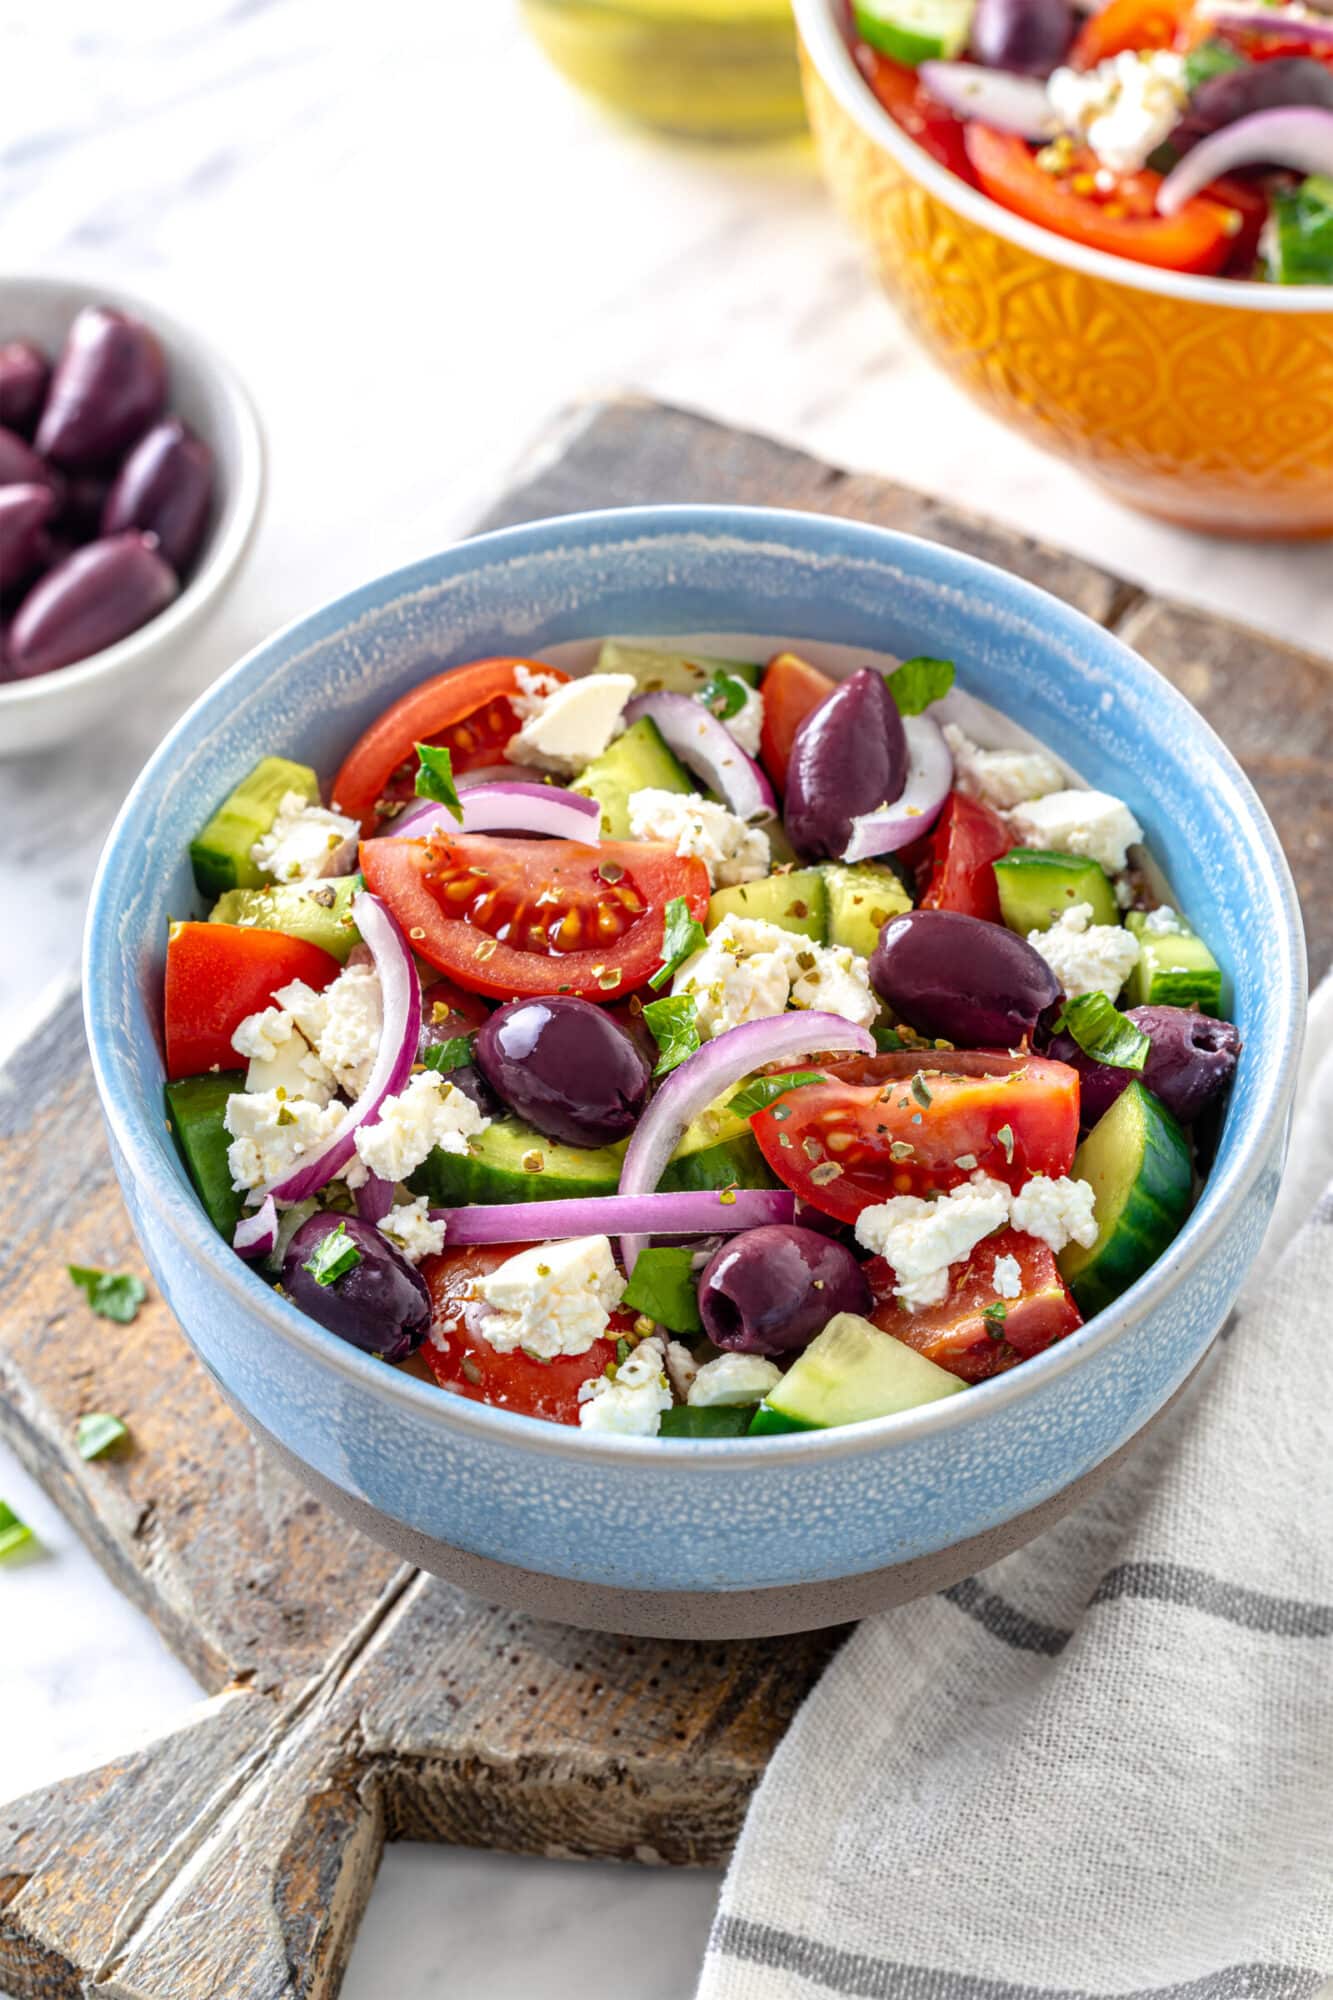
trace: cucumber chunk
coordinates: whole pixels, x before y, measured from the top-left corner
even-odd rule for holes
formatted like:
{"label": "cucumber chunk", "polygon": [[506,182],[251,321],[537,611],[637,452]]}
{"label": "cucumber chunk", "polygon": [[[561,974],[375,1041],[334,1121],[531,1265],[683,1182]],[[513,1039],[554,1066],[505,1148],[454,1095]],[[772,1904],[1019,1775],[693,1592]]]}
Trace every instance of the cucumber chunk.
{"label": "cucumber chunk", "polygon": [[244,1072],[219,1072],[168,1082],[164,1091],[167,1117],[175,1144],[205,1211],[221,1235],[230,1243],[243,1209],[243,1193],[234,1189],[226,1157],[231,1140],[223,1121],[228,1097],[244,1089]]}
{"label": "cucumber chunk", "polygon": [[660,1435],[664,1437],[679,1437],[704,1440],[736,1438],[745,1435],[750,1426],[753,1412],[748,1408],[717,1406],[692,1407],[687,1405],[678,1405],[663,1413],[660,1426]]}
{"label": "cucumber chunk", "polygon": [[707,1107],[686,1128],[658,1183],[660,1191],[694,1191],[731,1187],[770,1187],[780,1185],[766,1164],[746,1118],[730,1110],[726,1099]]}
{"label": "cucumber chunk", "polygon": [[1140,959],[1127,981],[1126,998],[1130,1005],[1166,1004],[1185,1007],[1196,1006],[1204,1013],[1219,1017],[1222,1006],[1222,976],[1220,967],[1208,947],[1187,927],[1176,933],[1158,933],[1147,929],[1147,918],[1144,912],[1132,911],[1125,917],[1126,926],[1140,943]]}
{"label": "cucumber chunk", "polygon": [[1008,928],[1022,936],[1050,928],[1064,912],[1084,902],[1092,905],[1094,925],[1117,925],[1121,918],[1110,879],[1098,862],[1059,851],[1015,849],[993,865],[1003,921]]}
{"label": "cucumber chunk", "polygon": [[828,863],[821,869],[828,900],[827,944],[847,947],[866,959],[875,951],[882,926],[892,917],[909,911],[914,904],[899,878],[890,868],[872,863],[854,864]]}
{"label": "cucumber chunk", "polygon": [[616,1192],[620,1177],[624,1145],[585,1149],[566,1146],[545,1137],[514,1117],[497,1120],[469,1141],[468,1153],[459,1156],[436,1147],[408,1182],[414,1194],[425,1194],[433,1206],[535,1201],[605,1195]]}
{"label": "cucumber chunk", "polygon": [[250,850],[272,828],[284,796],[296,791],[309,803],[319,802],[319,783],[314,769],[279,757],[265,757],[231,793],[191,843],[190,855],[197,887],[210,900],[233,888],[260,888],[267,878],[252,860]]}
{"label": "cucumber chunk", "polygon": [[897,62],[914,67],[929,59],[952,59],[964,49],[970,33],[975,0],[852,0],[856,31],[862,39]]}
{"label": "cucumber chunk", "polygon": [[793,1364],[755,1413],[751,1434],[773,1434],[786,1430],[837,1427],[903,1411],[958,1393],[966,1386],[962,1381],[857,1314],[837,1314]]}
{"label": "cucumber chunk", "polygon": [[618,840],[630,839],[629,799],[634,792],[651,788],[686,794],[696,789],[692,778],[666,744],[654,722],[645,715],[632,725],[586,768],[572,787],[578,793],[596,799],[601,807],[601,829],[604,836]]}
{"label": "cucumber chunk", "polygon": [[1191,1203],[1193,1176],[1190,1148],[1183,1130],[1165,1106],[1136,1080],[1125,1089],[1079,1147],[1070,1172],[1094,1188],[1098,1237],[1090,1249],[1070,1243],[1058,1258],[1060,1270],[1085,1318],[1103,1309],[1135,1282],[1166,1249],[1184,1223]]}
{"label": "cucumber chunk", "polygon": [[719,671],[756,686],[763,668],[757,664],[712,656],[690,655],[609,641],[603,644],[595,671],[632,675],[643,692],[665,691],[698,694]]}
{"label": "cucumber chunk", "polygon": [[350,902],[363,883],[360,874],[326,880],[274,885],[262,889],[241,888],[225,891],[209,915],[209,921],[276,931],[314,944],[344,963],[361,936],[350,914]]}
{"label": "cucumber chunk", "polygon": [[824,876],[816,869],[802,869],[715,891],[710,899],[705,928],[711,933],[727,915],[766,922],[821,943],[827,938],[828,902]]}

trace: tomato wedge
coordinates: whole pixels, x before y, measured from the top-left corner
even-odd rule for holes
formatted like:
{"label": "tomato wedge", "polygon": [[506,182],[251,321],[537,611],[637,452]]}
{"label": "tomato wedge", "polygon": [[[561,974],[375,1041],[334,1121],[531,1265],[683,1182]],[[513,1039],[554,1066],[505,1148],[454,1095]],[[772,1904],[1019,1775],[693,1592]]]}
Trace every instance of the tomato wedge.
{"label": "tomato wedge", "polygon": [[855,47],[855,60],[872,92],[896,123],[932,157],[969,184],[977,184],[965,144],[963,122],[930,95],[915,70],[892,60],[867,44],[858,42]]}
{"label": "tomato wedge", "polygon": [[[976,1382],[1003,1371],[1032,1356],[1082,1325],[1082,1317],[1060,1274],[1054,1253],[1041,1241],[1008,1228],[980,1242],[966,1262],[954,1268],[949,1296],[937,1306],[909,1310],[893,1295],[894,1273],[883,1258],[873,1258],[863,1267],[874,1296],[873,1323],[965,1381]],[[1013,1257],[1019,1266],[1020,1296],[1000,1300],[993,1274],[998,1258]],[[993,1312],[997,1302],[1003,1309],[1003,1320]],[[992,1308],[992,1320],[982,1318],[987,1307]]]}
{"label": "tomato wedge", "polygon": [[462,1248],[425,1259],[420,1268],[432,1297],[432,1325],[419,1354],[440,1386],[469,1398],[550,1422],[577,1425],[581,1383],[599,1377],[616,1357],[615,1340],[635,1323],[632,1311],[612,1314],[607,1337],[594,1342],[584,1355],[537,1360],[521,1351],[499,1353],[468,1322],[467,1307],[476,1283],[530,1244]]}
{"label": "tomato wedge", "polygon": [[929,838],[923,862],[921,908],[957,911],[999,924],[1001,918],[998,891],[992,864],[1010,851],[1014,839],[996,811],[960,792],[953,791]]}
{"label": "tomato wedge", "polygon": [[1189,49],[1209,34],[1207,24],[1200,25],[1194,18],[1194,0],[1111,0],[1085,21],[1073,43],[1068,59],[1072,67],[1086,70],[1118,54],[1128,51],[1163,49]]}
{"label": "tomato wedge", "polygon": [[785,783],[787,766],[796,731],[806,716],[835,690],[835,682],[794,653],[780,653],[769,664],[759,685],[764,705],[759,754],[769,776],[780,789]]}
{"label": "tomato wedge", "polygon": [[1216,274],[1227,262],[1244,222],[1235,209],[1205,195],[1197,195],[1171,217],[1157,215],[1155,204],[1162,177],[1147,170],[1115,177],[1114,186],[1103,194],[1094,185],[1099,163],[1092,154],[1078,150],[1060,172],[1047,172],[1022,138],[973,122],[966,127],[966,144],[983,190],[1001,206],[1056,234],[1111,255],[1156,267],[1197,274]]}
{"label": "tomato wedge", "polygon": [[425,742],[449,748],[455,775],[502,762],[504,749],[521,724],[512,702],[519,689],[515,670],[521,666],[563,682],[570,676],[541,662],[500,656],[453,668],[419,685],[388,708],[361,736],[343,762],[332,787],[336,809],[360,819],[364,833],[372,831],[382,804],[397,805],[413,797],[416,766],[415,744]]}
{"label": "tomato wedge", "polygon": [[206,922],[180,922],[170,926],[165,971],[164,1028],[167,1074],[172,1080],[243,1065],[230,1042],[242,1019],[269,1006],[275,991],[298,978],[320,992],[337,977],[343,968],[331,954],[308,942],[271,930]]}
{"label": "tomato wedge", "polygon": [[596,847],[577,842],[441,835],[430,840],[383,838],[362,843],[359,857],[368,887],[389,905],[416,953],[469,992],[509,997],[569,992],[596,1002],[613,1002],[642,986],[661,963],[666,903],[681,896],[695,919],[703,920],[709,903],[709,876],[703,862],[658,844],[604,842]]}
{"label": "tomato wedge", "polygon": [[961,1185],[978,1169],[1016,1189],[1035,1174],[1064,1175],[1072,1164],[1078,1138],[1080,1083],[1068,1064],[984,1051],[922,1054],[894,1053],[836,1064],[825,1082],[799,1086],[749,1120],[764,1158],[780,1179],[814,1207],[843,1221],[854,1221],[864,1209],[898,1195],[924,1195]]}

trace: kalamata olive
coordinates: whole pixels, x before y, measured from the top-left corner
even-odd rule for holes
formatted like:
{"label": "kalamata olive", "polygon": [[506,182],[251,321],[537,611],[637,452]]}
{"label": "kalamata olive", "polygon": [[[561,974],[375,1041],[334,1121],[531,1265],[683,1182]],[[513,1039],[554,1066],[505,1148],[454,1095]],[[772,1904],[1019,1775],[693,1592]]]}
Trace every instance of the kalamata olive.
{"label": "kalamata olive", "polygon": [[37,451],[65,468],[83,469],[105,463],[134,443],[162,412],[167,394],[167,369],[161,346],[149,328],[117,311],[101,306],[86,308],[76,316],[56,367],[36,435]]}
{"label": "kalamata olive", "polygon": [[11,628],[9,647],[10,669],[17,678],[54,670],[85,658],[133,632],[164,609],[178,593],[177,577],[156,551],[155,538],[135,533],[99,540],[75,551],[38,581],[23,600]]}
{"label": "kalamata olive", "polygon": [[16,483],[45,485],[59,488],[59,478],[26,440],[13,431],[0,426],[0,487]]}
{"label": "kalamata olive", "polygon": [[50,377],[50,364],[42,350],[28,340],[15,340],[0,345],[0,425],[29,436],[38,421]]}
{"label": "kalamata olive", "polygon": [[1064,60],[1076,31],[1077,15],[1069,0],[978,0],[970,34],[970,51],[982,64],[1014,72],[1046,76]]}
{"label": "kalamata olive", "polygon": [[[430,1323],[430,1295],[424,1280],[376,1226],[359,1217],[322,1211],[306,1219],[292,1239],[282,1265],[281,1286],[300,1310],[352,1345],[390,1361],[401,1361],[419,1345]],[[325,1285],[305,1268],[324,1239],[342,1226],[359,1255],[359,1261],[342,1276]]]}
{"label": "kalamata olive", "polygon": [[1128,1018],[1149,1036],[1151,1046],[1141,1072],[1096,1062],[1065,1031],[1052,1037],[1044,1053],[1077,1069],[1081,1080],[1081,1123],[1085,1130],[1093,1126],[1136,1076],[1184,1124],[1193,1123],[1221,1095],[1233,1076],[1242,1043],[1235,1025],[1179,1007],[1151,1005],[1128,1010]]}
{"label": "kalamata olive", "polygon": [[871,982],[899,1019],[925,1036],[946,1039],[961,1048],[1011,1049],[1034,1034],[1045,1013],[1061,998],[1062,989],[1050,967],[1026,940],[998,925],[955,911],[916,910],[891,919],[882,929],[870,963]]}
{"label": "kalamata olive", "polygon": [[799,726],[790,753],[783,819],[790,841],[804,855],[840,856],[848,843],[854,818],[900,797],[906,781],[908,754],[902,719],[882,673],[865,666],[839,685]]}
{"label": "kalamata olive", "polygon": [[1208,134],[1260,111],[1291,106],[1312,106],[1333,109],[1333,72],[1322,63],[1309,57],[1286,57],[1253,64],[1214,76],[1199,86],[1182,118],[1171,134],[1169,144],[1178,155],[1188,151]]}
{"label": "kalamata olive", "polygon": [[176,419],[156,423],[130,451],[108,495],[101,520],[101,533],[110,535],[133,527],[157,534],[163,557],[182,575],[198,551],[204,533],[213,487],[213,456],[208,446]]}
{"label": "kalamata olive", "polygon": [[597,1146],[613,1142],[630,1134],[648,1097],[649,1066],[628,1035],[596,1005],[569,994],[508,1002],[489,1017],[474,1039],[474,1059],[495,1092],[521,1117],[549,1138],[575,1146]]}
{"label": "kalamata olive", "polygon": [[102,516],[113,481],[103,474],[79,472],[66,479],[59,525],[75,545],[97,538],[102,534]]}
{"label": "kalamata olive", "polygon": [[871,1302],[870,1287],[860,1264],[845,1245],[807,1228],[772,1225],[737,1234],[715,1252],[700,1277],[698,1293],[700,1315],[709,1338],[721,1349],[772,1356],[804,1348],[839,1312],[867,1313]]}
{"label": "kalamata olive", "polygon": [[29,483],[0,486],[0,591],[9,588],[37,567],[43,550],[43,528],[55,509],[55,496],[50,488],[42,484]]}

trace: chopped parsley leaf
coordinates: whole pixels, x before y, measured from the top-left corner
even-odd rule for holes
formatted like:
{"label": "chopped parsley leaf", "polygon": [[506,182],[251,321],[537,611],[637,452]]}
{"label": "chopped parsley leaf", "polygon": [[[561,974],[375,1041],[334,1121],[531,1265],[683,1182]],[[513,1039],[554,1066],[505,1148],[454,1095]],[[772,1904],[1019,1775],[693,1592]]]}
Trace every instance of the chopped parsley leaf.
{"label": "chopped parsley leaf", "polygon": [[691,995],[683,994],[657,1000],[644,1006],[641,1016],[659,1045],[660,1057],[653,1074],[659,1078],[668,1074],[700,1048],[701,1042],[697,1021],[696,1003]]}
{"label": "chopped parsley leaf", "polygon": [[303,1267],[321,1286],[330,1287],[356,1267],[362,1260],[362,1253],[353,1240],[347,1236],[345,1223],[340,1221],[337,1227],[322,1237],[313,1254]]}
{"label": "chopped parsley leaf", "polygon": [[753,1078],[742,1086],[730,1099],[727,1108],[738,1116],[747,1118],[764,1109],[789,1090],[801,1085],[826,1081],[823,1073],[806,1070]]}
{"label": "chopped parsley leaf", "polygon": [[469,1034],[451,1037],[426,1049],[423,1059],[424,1067],[444,1074],[470,1063],[472,1058],[472,1038]]}
{"label": "chopped parsley leaf", "polygon": [[678,1334],[697,1335],[703,1331],[697,1300],[697,1284],[692,1268],[693,1252],[682,1246],[663,1246],[641,1249],[621,1304]]}
{"label": "chopped parsley leaf", "polygon": [[988,1337],[996,1342],[1004,1338],[1004,1330],[1007,1319],[1007,1308],[1003,1300],[995,1299],[983,1309],[982,1318]]}
{"label": "chopped parsley leaf", "polygon": [[0,1559],[8,1556],[33,1540],[33,1530],[4,1502],[0,1500]]}
{"label": "chopped parsley leaf", "polygon": [[70,1279],[85,1292],[92,1310],[100,1316],[125,1325],[133,1322],[146,1296],[146,1287],[135,1274],[109,1272],[92,1267],[67,1266]]}
{"label": "chopped parsley leaf", "polygon": [[750,692],[745,683],[734,675],[718,669],[699,691],[696,698],[716,716],[725,721],[739,713],[746,705]]}
{"label": "chopped parsley leaf", "polygon": [[920,655],[904,662],[887,676],[889,689],[902,716],[915,716],[949,692],[954,683],[955,667],[951,662]]}
{"label": "chopped parsley leaf", "polygon": [[1067,1002],[1055,1024],[1056,1031],[1066,1030],[1084,1053],[1100,1064],[1138,1071],[1143,1069],[1151,1044],[1149,1036],[1125,1015],[1120,1013],[1105,992],[1097,991]]}
{"label": "chopped parsley leaf", "polygon": [[451,754],[446,747],[419,743],[415,747],[420,761],[414,788],[416,796],[428,799],[441,804],[461,823],[463,815],[462,804],[453,778]]}
{"label": "chopped parsley leaf", "polygon": [[691,915],[684,897],[674,897],[667,903],[665,911],[663,945],[663,961],[648,983],[656,990],[666,983],[681,965],[707,942],[703,925]]}
{"label": "chopped parsley leaf", "polygon": [[83,1415],[78,1420],[76,1428],[76,1447],[81,1458],[86,1461],[93,1460],[129,1437],[128,1427],[118,1418],[103,1411]]}

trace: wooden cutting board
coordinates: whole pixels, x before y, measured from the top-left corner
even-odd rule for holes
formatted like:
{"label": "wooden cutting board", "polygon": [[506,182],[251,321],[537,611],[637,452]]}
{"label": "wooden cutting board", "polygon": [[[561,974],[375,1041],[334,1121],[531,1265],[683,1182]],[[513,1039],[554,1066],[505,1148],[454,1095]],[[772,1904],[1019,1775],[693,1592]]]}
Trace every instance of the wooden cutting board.
{"label": "wooden cutting board", "polygon": [[[715,1865],[725,1859],[767,1758],[840,1634],[702,1647],[586,1634],[497,1610],[396,1561],[329,1514],[265,1454],[229,1410],[156,1297],[127,1328],[91,1316],[65,1276],[64,1262],[142,1269],[105,1150],[73,993],[0,1078],[0,1426],[23,1460],[208,1692],[201,1706],[157,1743],[0,1809],[0,1987],[39,2000],[83,1994],[86,1981],[123,2000],[332,2000],[386,1839],[430,1839],[553,1855]],[[1083,561],[884,481],[846,474],[774,442],[639,400],[577,410],[543,446],[482,525],[642,501],[734,501],[808,508],[910,530],[999,562],[1068,600],[1142,650],[1214,722],[1262,791],[1292,859],[1319,969],[1333,948],[1331,733],[1333,667],[1234,626],[1152,597]],[[85,1465],[73,1447],[78,1415],[113,1410],[131,1425],[132,1449]]]}

